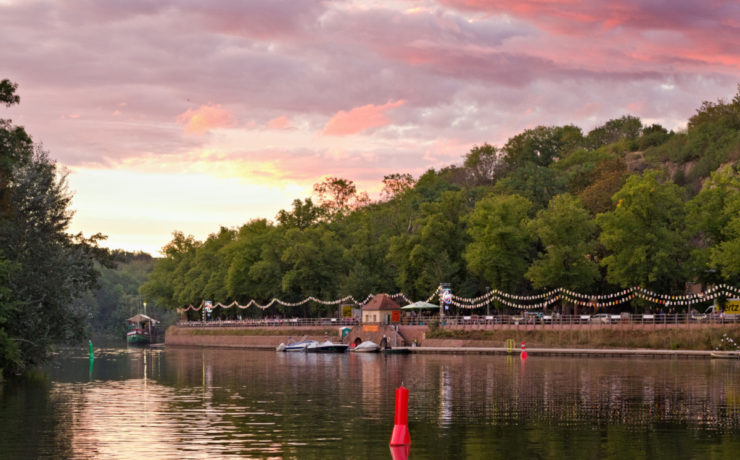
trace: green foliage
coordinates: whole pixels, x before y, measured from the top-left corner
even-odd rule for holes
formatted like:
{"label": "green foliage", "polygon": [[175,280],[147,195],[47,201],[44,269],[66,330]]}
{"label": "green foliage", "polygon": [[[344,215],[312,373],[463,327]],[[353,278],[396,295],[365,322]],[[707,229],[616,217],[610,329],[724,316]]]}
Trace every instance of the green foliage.
{"label": "green foliage", "polygon": [[553,161],[565,156],[583,144],[583,137],[579,128],[569,125],[561,127],[551,127],[539,126],[533,129],[526,130],[522,133],[511,138],[503,148],[506,154],[505,161],[510,170],[531,163],[539,166],[548,167]]}
{"label": "green foliage", "polygon": [[680,290],[685,279],[682,262],[686,259],[688,244],[683,232],[684,216],[684,200],[683,191],[674,184],[667,182],[660,182],[658,173],[653,171],[640,175],[630,176],[621,190],[614,195],[615,209],[598,215],[597,222],[601,229],[600,241],[610,254],[602,260],[602,264],[607,267],[607,281],[625,287],[637,285],[661,292],[668,292]]}
{"label": "green foliage", "polygon": [[516,194],[524,197],[531,201],[538,208],[544,208],[553,197],[565,191],[565,176],[557,170],[541,166],[534,163],[527,163],[522,166],[514,170],[496,184],[494,190],[500,194]]}
{"label": "green foliage", "polygon": [[611,197],[622,187],[627,176],[627,169],[625,164],[621,159],[615,158],[607,158],[600,162],[595,168],[591,176],[592,183],[586,187],[578,194],[584,205],[593,215],[613,209]]}
{"label": "green foliage", "polygon": [[[719,177],[684,210],[683,201],[719,164],[730,163],[738,156],[737,96],[732,103],[705,103],[684,132],[674,133],[657,124],[643,126],[639,118],[628,116],[610,120],[583,136],[581,129],[570,125],[529,129],[513,137],[501,148],[485,143],[465,152],[462,164],[427,171],[416,180],[409,174],[396,173],[385,176],[380,201],[373,203],[349,180],[330,176],[314,187],[315,197],[294,201],[291,210],[278,212],[275,225],[265,220],[251,221],[237,230],[222,229],[202,243],[176,232],[141,291],[148,300],[173,309],[210,298],[227,303],[233,300],[266,303],[274,297],[297,301],[309,296],[336,298],[350,294],[359,299],[371,293],[402,291],[414,299],[426,298],[442,282],[451,282],[457,295],[476,296],[487,286],[525,293],[533,287],[567,287],[574,290],[605,289],[638,284],[661,292],[681,292],[686,281],[709,281],[712,276],[728,280],[740,280],[736,262],[740,230],[734,186],[727,188]],[[310,304],[300,308],[273,307],[263,314],[289,316],[334,314],[323,306]],[[687,185],[686,190],[658,176],[657,171],[674,171],[674,181]],[[261,315],[263,311],[251,308],[241,315]]]}
{"label": "green foliage", "polygon": [[469,173],[470,186],[477,186],[492,185],[495,179],[497,174],[502,167],[501,153],[493,146],[485,143],[480,146],[475,146],[466,154],[463,166]]}
{"label": "green foliage", "polygon": [[459,286],[464,278],[464,265],[460,257],[467,241],[462,220],[467,208],[464,192],[450,192],[442,193],[439,201],[422,204],[420,215],[414,222],[414,230],[408,234],[398,235],[391,238],[387,259],[397,271],[397,284],[403,290],[417,297],[424,296],[436,289],[440,282],[449,282]]}
{"label": "green foliage", "polygon": [[553,198],[547,209],[539,211],[536,218],[529,222],[530,229],[539,239],[544,250],[530,266],[526,274],[535,288],[553,288],[560,287],[580,291],[586,291],[600,278],[599,267],[593,256],[596,243],[597,226],[578,199],[566,194]]}
{"label": "green foliage", "polygon": [[[46,359],[54,343],[78,339],[83,333],[87,313],[77,301],[96,281],[97,273],[94,267],[94,258],[102,252],[96,246],[101,234],[87,239],[79,235],[66,234],[72,213],[68,209],[71,199],[66,187],[66,176],[60,175],[56,165],[43,150],[34,147],[30,138],[22,128],[13,126],[9,120],[0,120],[0,306],[0,368],[6,373],[19,372]],[[16,85],[4,79],[0,84],[0,101],[9,106],[19,102],[20,98],[15,95]]]}
{"label": "green foliage", "polygon": [[534,236],[527,224],[532,204],[529,200],[517,195],[495,195],[477,202],[473,211],[467,220],[468,230],[471,242],[464,251],[464,258],[470,271],[479,276],[494,288],[513,291],[520,287],[524,276],[532,259]]}
{"label": "green foliage", "polygon": [[669,139],[672,134],[668,132],[668,130],[658,124],[653,124],[642,129],[642,133],[638,141],[639,147],[640,150],[644,150],[650,147],[659,146],[665,143]]}
{"label": "green foliage", "polygon": [[318,222],[325,216],[325,209],[314,205],[311,198],[307,198],[303,201],[297,199],[293,201],[293,209],[291,213],[284,210],[279,211],[276,219],[281,226],[286,227],[292,227],[300,229],[305,229]]}
{"label": "green foliage", "polygon": [[616,119],[609,120],[605,124],[595,128],[587,134],[585,142],[588,147],[595,150],[595,149],[625,140],[632,141],[638,138],[642,128],[642,124],[639,118],[629,115]]}

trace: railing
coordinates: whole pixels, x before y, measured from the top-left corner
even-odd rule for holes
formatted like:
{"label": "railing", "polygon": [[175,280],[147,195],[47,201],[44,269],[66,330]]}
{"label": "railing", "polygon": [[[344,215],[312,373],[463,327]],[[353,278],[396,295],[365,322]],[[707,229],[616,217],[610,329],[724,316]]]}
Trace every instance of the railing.
{"label": "railing", "polygon": [[182,321],[178,322],[178,326],[187,327],[252,327],[256,328],[273,327],[303,327],[310,326],[315,327],[338,326],[351,326],[359,324],[359,320],[343,318],[266,318],[262,319],[224,320],[192,321]]}
{"label": "railing", "polygon": [[[403,317],[398,324],[405,325],[428,325],[435,322],[443,327],[478,326],[482,328],[495,328],[499,326],[583,326],[650,325],[654,326],[669,325],[727,324],[740,323],[740,315],[728,314],[663,314],[659,313],[647,314],[608,314],[586,315],[536,314],[525,313],[523,314],[514,314],[446,316],[440,322],[438,317],[419,317],[415,318]],[[187,321],[182,321],[177,324],[184,327],[311,327],[353,326],[360,324],[359,320],[347,318],[266,318],[262,319]]]}

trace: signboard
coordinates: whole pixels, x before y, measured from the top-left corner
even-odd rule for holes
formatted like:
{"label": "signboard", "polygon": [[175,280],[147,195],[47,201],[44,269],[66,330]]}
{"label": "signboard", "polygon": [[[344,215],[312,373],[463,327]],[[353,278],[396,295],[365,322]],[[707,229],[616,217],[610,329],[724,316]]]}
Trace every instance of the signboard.
{"label": "signboard", "polygon": [[377,325],[366,325],[364,326],[363,327],[363,332],[378,332],[379,328],[379,326]]}
{"label": "signboard", "polygon": [[734,298],[736,299],[728,299],[728,300],[725,306],[724,313],[727,314],[733,314],[740,315],[740,299]]}
{"label": "signboard", "polygon": [[452,301],[452,293],[450,289],[444,289],[442,293],[442,300],[444,304],[449,305]]}
{"label": "signboard", "polygon": [[352,305],[343,305],[341,310],[342,318],[352,318]]}
{"label": "signboard", "polygon": [[392,322],[400,322],[400,314],[401,312],[397,310],[393,311],[392,312]]}

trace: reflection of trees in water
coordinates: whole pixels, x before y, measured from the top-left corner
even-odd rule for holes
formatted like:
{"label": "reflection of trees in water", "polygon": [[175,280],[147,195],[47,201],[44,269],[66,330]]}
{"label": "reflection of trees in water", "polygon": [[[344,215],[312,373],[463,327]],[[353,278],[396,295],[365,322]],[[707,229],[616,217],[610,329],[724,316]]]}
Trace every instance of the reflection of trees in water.
{"label": "reflection of trees in water", "polygon": [[[446,357],[446,360],[430,359],[428,364],[436,369],[438,382],[448,388],[437,390],[440,400],[436,401],[437,419],[457,423],[467,420],[495,425],[518,424],[524,421],[540,421],[558,424],[618,424],[644,426],[659,423],[676,423],[696,428],[733,429],[740,427],[740,397],[738,363],[730,362],[647,360],[575,359],[531,359],[522,364],[518,359],[508,360],[498,357]],[[447,406],[447,399],[458,406],[451,412]]]}
{"label": "reflection of trees in water", "polygon": [[2,431],[0,438],[0,457],[7,458],[70,458],[73,426],[69,423],[72,415],[66,402],[60,399],[58,394],[51,393],[52,384],[47,375],[34,374],[20,381],[7,381],[0,384],[0,424]]}

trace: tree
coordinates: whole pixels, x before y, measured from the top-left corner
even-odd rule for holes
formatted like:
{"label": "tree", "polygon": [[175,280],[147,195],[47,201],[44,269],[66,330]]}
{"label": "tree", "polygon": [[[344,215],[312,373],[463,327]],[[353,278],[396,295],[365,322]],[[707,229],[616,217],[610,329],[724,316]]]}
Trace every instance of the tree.
{"label": "tree", "polygon": [[593,256],[596,243],[597,226],[579,200],[568,194],[564,194],[553,198],[547,209],[539,211],[536,218],[529,222],[530,230],[537,235],[544,250],[527,270],[526,277],[531,280],[535,288],[558,287],[581,291],[591,288],[600,276],[599,267]]}
{"label": "tree", "polygon": [[608,252],[602,263],[607,269],[607,281],[624,287],[639,286],[661,292],[681,291],[685,279],[683,266],[688,250],[688,243],[683,233],[684,213],[684,191],[671,182],[661,182],[657,171],[649,171],[641,175],[630,176],[623,187],[612,197],[617,207],[612,211],[597,215],[597,222],[601,230],[600,240]]}
{"label": "tree", "polygon": [[509,139],[503,150],[506,154],[505,161],[510,170],[531,163],[545,167],[574,150],[582,144],[583,140],[580,128],[570,125],[559,127],[551,127],[539,126],[533,129],[529,129]]}
{"label": "tree", "polygon": [[529,162],[518,168],[512,171],[504,178],[498,181],[494,189],[497,193],[510,194],[515,194],[526,198],[532,202],[532,204],[538,208],[544,208],[553,197],[565,191],[565,180],[564,176],[560,171]]}
{"label": "tree", "polygon": [[[407,237],[394,238],[392,242],[389,257],[398,269],[399,275],[398,283],[404,291],[419,297],[426,297],[438,287],[440,282],[449,282],[456,286],[462,286],[465,279],[465,267],[461,256],[467,240],[462,220],[468,210],[465,193],[461,191],[454,192],[449,191],[442,194],[439,201],[421,204],[420,215],[415,222],[416,231]],[[456,288],[457,293],[461,290]]]}
{"label": "tree", "polygon": [[328,177],[322,182],[315,184],[313,188],[318,197],[319,206],[324,210],[326,215],[332,219],[345,216],[349,212],[367,205],[370,200],[365,192],[358,194],[353,181],[335,177]]}
{"label": "tree", "polygon": [[475,146],[465,155],[464,166],[468,172],[471,186],[492,185],[496,177],[496,173],[503,167],[502,154],[494,147],[486,143],[480,146]]}
{"label": "tree", "polygon": [[263,219],[254,219],[241,227],[235,240],[227,249],[230,262],[225,282],[229,298],[245,303],[251,299],[255,299],[261,302],[268,301],[281,291],[281,280],[284,269],[280,261],[280,256],[285,242],[283,236],[285,230],[278,230],[267,221]]}
{"label": "tree", "polygon": [[194,262],[196,250],[200,244],[192,235],[185,236],[181,231],[174,231],[172,240],[162,248],[164,257],[155,261],[153,270],[147,282],[141,287],[141,291],[145,298],[167,308],[174,309],[193,303],[198,304],[202,299],[195,293],[199,290],[191,285],[186,285],[185,275]]}
{"label": "tree", "polygon": [[532,257],[534,236],[527,224],[532,202],[518,195],[496,195],[479,201],[467,219],[468,231],[471,241],[464,250],[464,258],[470,271],[479,276],[494,288],[512,291],[520,287]]}
{"label": "tree", "polygon": [[396,173],[384,176],[383,181],[384,186],[380,194],[387,200],[391,200],[402,195],[413,188],[415,182],[413,178],[410,174],[405,174]]}
{"label": "tree", "polygon": [[304,230],[292,229],[286,233],[286,239],[291,243],[283,251],[281,259],[287,268],[282,277],[282,291],[294,300],[301,300],[305,297],[312,296],[319,298],[330,299],[337,297],[338,293],[339,278],[338,274],[346,272],[343,256],[343,250],[335,234],[322,225]]}
{"label": "tree", "polygon": [[75,301],[95,284],[97,273],[94,267],[97,241],[103,237],[99,234],[87,239],[79,235],[70,235],[65,232],[72,214],[67,210],[72,196],[67,192],[65,176],[58,177],[56,166],[43,151],[37,150],[31,160],[12,169],[12,178],[7,188],[9,209],[0,216],[0,251],[12,267],[6,282],[18,308],[10,311],[3,327],[7,336],[18,345],[14,356],[0,364],[6,371],[17,372],[45,360],[54,342],[75,340],[82,336],[87,312],[81,309]]}
{"label": "tree", "polygon": [[607,121],[604,125],[597,127],[590,131],[586,137],[586,142],[589,147],[594,150],[607,145],[623,140],[634,140],[638,138],[642,128],[642,124],[639,118],[629,115],[627,115],[620,118]]}
{"label": "tree", "polygon": [[325,213],[323,208],[315,206],[311,198],[307,198],[303,201],[297,199],[292,202],[293,208],[292,212],[288,212],[284,210],[280,210],[277,215],[276,219],[280,225],[289,228],[293,228],[304,229],[319,222]]}
{"label": "tree", "polygon": [[626,165],[622,159],[618,158],[607,158],[597,164],[591,175],[592,179],[591,184],[585,187],[578,195],[584,205],[593,215],[613,209],[613,204],[611,198],[623,185],[628,174]]}
{"label": "tree", "polygon": [[687,203],[687,227],[688,237],[695,242],[691,255],[690,268],[695,277],[703,281],[714,267],[711,261],[713,250],[717,257],[721,251],[717,252],[719,246],[727,240],[732,239],[731,222],[740,211],[738,199],[740,192],[740,177],[731,167],[727,167],[722,170],[714,172],[705,183],[701,191]]}
{"label": "tree", "polygon": [[[104,237],[98,234],[89,238],[66,233],[72,214],[68,209],[71,199],[64,174],[60,175],[55,163],[49,159],[47,152],[35,147],[23,128],[14,126],[10,120],[1,119],[0,125],[0,368],[6,373],[19,372],[46,359],[54,343],[78,339],[83,334],[86,312],[76,300],[95,284],[97,273],[94,267],[94,259],[105,252],[97,248],[97,242]],[[15,93],[16,84],[3,80],[0,84],[0,101],[9,107],[21,100]]]}

